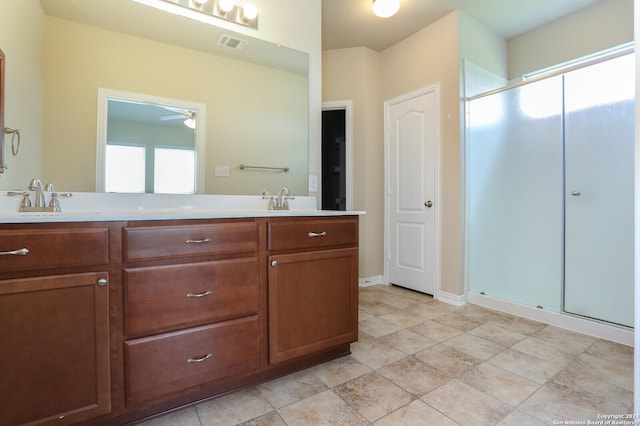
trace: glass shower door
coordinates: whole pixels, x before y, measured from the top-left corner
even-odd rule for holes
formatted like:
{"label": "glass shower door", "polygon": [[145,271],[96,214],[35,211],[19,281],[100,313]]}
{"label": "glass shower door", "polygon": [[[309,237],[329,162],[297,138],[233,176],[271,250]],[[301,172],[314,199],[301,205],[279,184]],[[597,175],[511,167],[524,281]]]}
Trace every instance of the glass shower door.
{"label": "glass shower door", "polygon": [[562,78],[558,76],[475,99],[469,102],[469,122],[467,152],[468,283],[470,291],[514,302],[560,312],[562,289],[562,221],[563,213],[562,124]]}
{"label": "glass shower door", "polygon": [[633,327],[633,284],[634,140],[634,56],[629,54],[618,58],[567,73],[565,79],[565,261],[564,308],[567,312]]}

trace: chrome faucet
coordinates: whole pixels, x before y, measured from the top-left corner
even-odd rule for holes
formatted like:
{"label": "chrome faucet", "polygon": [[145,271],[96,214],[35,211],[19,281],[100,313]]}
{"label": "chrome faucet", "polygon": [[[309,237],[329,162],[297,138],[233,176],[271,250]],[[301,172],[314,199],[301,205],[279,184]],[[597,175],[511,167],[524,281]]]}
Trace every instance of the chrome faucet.
{"label": "chrome faucet", "polygon": [[34,207],[46,207],[46,203],[45,199],[44,190],[42,183],[39,179],[33,178],[29,184],[28,189],[32,191],[36,190],[36,198]]}
{"label": "chrome faucet", "polygon": [[274,210],[289,210],[289,203],[288,205],[289,193],[288,188],[284,187],[279,190],[274,206],[273,207]]}
{"label": "chrome faucet", "polygon": [[[7,195],[12,196],[22,196],[23,198],[20,204],[19,212],[61,212],[59,197],[71,197],[72,193],[65,193],[53,192],[54,188],[53,184],[48,183],[44,189],[42,183],[38,178],[33,178],[28,185],[28,189],[31,191],[36,191],[36,197],[35,204],[33,207],[29,198],[30,193],[27,191],[13,191],[7,192]],[[51,192],[51,199],[48,205],[46,204],[45,195],[45,191]]]}

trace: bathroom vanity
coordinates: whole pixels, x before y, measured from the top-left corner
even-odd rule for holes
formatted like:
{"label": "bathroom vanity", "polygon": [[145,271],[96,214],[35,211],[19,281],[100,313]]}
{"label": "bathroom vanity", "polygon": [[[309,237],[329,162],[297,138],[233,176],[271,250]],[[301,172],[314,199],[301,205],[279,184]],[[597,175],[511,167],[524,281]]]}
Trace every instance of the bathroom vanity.
{"label": "bathroom vanity", "polygon": [[0,223],[0,322],[4,327],[0,343],[0,399],[4,408],[0,412],[0,424],[123,424],[267,380],[350,353],[350,343],[357,341],[358,212],[288,211],[284,212],[175,209],[167,211],[141,209],[34,216],[11,215]]}

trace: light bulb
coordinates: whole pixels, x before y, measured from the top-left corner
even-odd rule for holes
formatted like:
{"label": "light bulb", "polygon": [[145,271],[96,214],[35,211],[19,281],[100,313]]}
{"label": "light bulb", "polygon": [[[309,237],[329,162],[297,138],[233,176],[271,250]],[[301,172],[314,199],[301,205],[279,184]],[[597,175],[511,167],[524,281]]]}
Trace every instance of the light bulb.
{"label": "light bulb", "polygon": [[385,18],[391,17],[397,13],[400,7],[400,0],[373,0],[373,4],[372,7],[373,11],[378,17]]}
{"label": "light bulb", "polygon": [[234,0],[219,0],[219,9],[226,13],[232,11],[235,6],[235,4]]}
{"label": "light bulb", "polygon": [[248,20],[252,20],[256,18],[258,14],[258,11],[255,5],[251,4],[248,4],[244,6],[243,11],[243,16]]}

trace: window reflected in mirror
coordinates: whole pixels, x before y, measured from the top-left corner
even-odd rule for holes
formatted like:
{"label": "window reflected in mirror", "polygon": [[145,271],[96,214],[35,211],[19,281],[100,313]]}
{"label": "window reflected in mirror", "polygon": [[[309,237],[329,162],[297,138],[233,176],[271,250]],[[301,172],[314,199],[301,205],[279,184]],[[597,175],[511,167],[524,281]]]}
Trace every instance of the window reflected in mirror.
{"label": "window reflected in mirror", "polygon": [[130,94],[126,99],[121,96],[103,96],[105,129],[102,133],[103,139],[98,141],[99,159],[103,155],[103,173],[98,173],[98,188],[100,188],[100,178],[103,177],[103,190],[107,192],[139,193],[192,194],[198,193],[198,157],[204,154],[198,149],[199,121],[204,119],[204,110],[199,105],[165,99],[153,99],[145,95]]}

